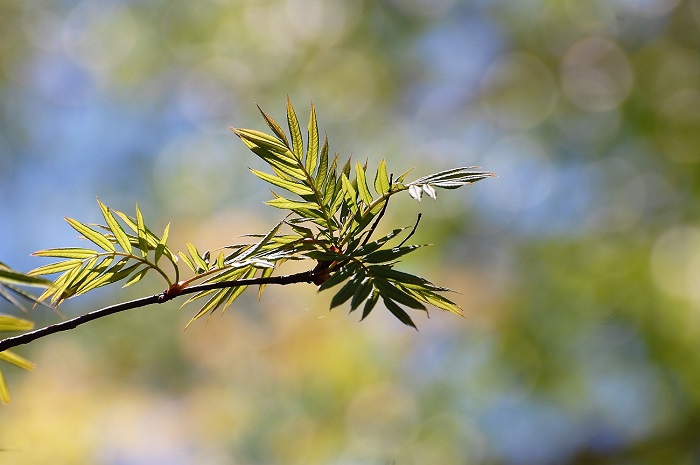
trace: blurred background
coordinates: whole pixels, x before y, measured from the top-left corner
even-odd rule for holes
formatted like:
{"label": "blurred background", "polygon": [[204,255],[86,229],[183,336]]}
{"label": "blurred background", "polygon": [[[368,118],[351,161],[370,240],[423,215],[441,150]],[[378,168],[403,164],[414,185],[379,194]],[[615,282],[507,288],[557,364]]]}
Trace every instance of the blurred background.
{"label": "blurred background", "polygon": [[[156,231],[171,222],[171,246],[182,251],[186,239],[206,250],[239,241],[239,234],[265,232],[280,219],[280,212],[261,205],[270,196],[268,186],[246,170],[264,167],[227,128],[233,126],[266,130],[255,103],[282,122],[287,93],[304,120],[312,99],[333,151],[368,161],[372,170],[383,157],[395,175],[415,166],[409,179],[456,166],[480,165],[500,176],[418,203],[405,196],[392,204],[384,228],[412,225],[419,211],[425,216],[414,241],[437,244],[406,260],[403,268],[459,291],[453,298],[465,309],[466,320],[433,309],[430,320],[416,314],[420,333],[403,326],[379,308],[361,325],[342,308],[328,312],[329,297],[306,285],[267,289],[260,302],[253,290],[225,313],[181,331],[197,307],[180,308],[178,302],[121,314],[39,341],[17,351],[38,364],[32,374],[4,366],[14,400],[0,410],[0,462],[11,464],[470,464],[700,464],[700,32],[700,0],[370,0],[36,1],[0,1],[0,260],[24,272],[46,262],[28,256],[38,249],[81,244],[62,217],[101,221],[95,196],[111,207],[132,214],[136,201]],[[125,290],[107,288],[65,304],[61,310],[69,317],[112,303],[158,292],[160,283],[146,281]],[[30,315],[40,326],[61,320],[52,312],[37,307]],[[0,312],[15,312],[5,302]]]}

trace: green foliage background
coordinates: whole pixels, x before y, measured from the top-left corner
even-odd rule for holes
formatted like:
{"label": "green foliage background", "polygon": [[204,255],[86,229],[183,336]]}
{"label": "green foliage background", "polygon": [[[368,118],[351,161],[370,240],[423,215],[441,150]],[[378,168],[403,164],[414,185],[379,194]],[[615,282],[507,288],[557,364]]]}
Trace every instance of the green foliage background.
{"label": "green foliage background", "polygon": [[[700,379],[698,172],[700,157],[700,2],[696,0],[365,1],[23,2],[8,0],[0,10],[0,260],[23,271],[39,265],[27,255],[39,249],[79,244],[61,216],[100,222],[95,196],[119,211],[130,211],[136,200],[159,231],[171,222],[170,244],[184,251],[186,240],[211,249],[237,241],[237,235],[267,231],[281,219],[273,208],[260,208],[270,193],[246,168],[262,169],[227,127],[262,128],[254,102],[282,122],[287,92],[300,110],[312,99],[334,149],[376,166],[382,158],[399,171],[416,165],[416,175],[477,163],[500,177],[417,203],[407,197],[392,204],[386,224],[409,227],[420,210],[425,216],[414,242],[438,245],[412,254],[406,268],[462,293],[453,299],[465,309],[467,320],[437,312],[415,332],[378,311],[361,324],[338,309],[328,313],[329,296],[317,295],[313,286],[268,287],[261,301],[245,294],[225,315],[182,329],[192,316],[175,303],[112,317],[17,351],[37,364],[32,374],[7,368],[14,401],[0,411],[0,459],[5,463],[398,463],[536,464],[694,463],[699,455]],[[139,295],[158,282],[147,279],[122,293],[107,289],[65,303],[61,310],[70,316]],[[40,325],[57,321],[56,315],[37,307],[30,315]]]}

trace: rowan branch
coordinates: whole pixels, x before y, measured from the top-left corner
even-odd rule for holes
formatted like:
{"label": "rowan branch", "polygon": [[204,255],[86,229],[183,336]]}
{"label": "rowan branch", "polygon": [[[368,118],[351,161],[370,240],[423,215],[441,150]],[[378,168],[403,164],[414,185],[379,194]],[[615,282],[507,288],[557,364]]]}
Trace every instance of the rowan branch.
{"label": "rowan branch", "polygon": [[19,335],[0,340],[0,352],[4,351],[17,346],[26,344],[41,338],[60,332],[71,330],[81,325],[91,321],[124,311],[167,302],[180,296],[214,289],[229,288],[244,286],[274,284],[284,285],[307,282],[312,282],[315,276],[315,271],[309,271],[287,275],[241,279],[234,281],[227,281],[196,285],[175,291],[167,290],[151,296],[120,303],[87,313],[71,319]]}

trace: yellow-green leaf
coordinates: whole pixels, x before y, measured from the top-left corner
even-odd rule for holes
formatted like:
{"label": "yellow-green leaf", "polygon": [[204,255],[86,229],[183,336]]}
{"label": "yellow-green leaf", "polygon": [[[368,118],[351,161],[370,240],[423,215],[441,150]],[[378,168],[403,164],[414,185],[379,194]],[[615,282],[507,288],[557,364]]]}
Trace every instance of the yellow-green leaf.
{"label": "yellow-green leaf", "polygon": [[307,152],[305,162],[305,167],[307,172],[313,174],[316,168],[316,164],[318,159],[319,143],[318,127],[316,117],[315,108],[312,102],[308,127],[308,131]]}
{"label": "yellow-green leaf", "polygon": [[366,206],[370,206],[373,200],[366,182],[365,170],[358,161],[356,164],[356,175],[358,191],[360,198]]}
{"label": "yellow-green leaf", "polygon": [[26,370],[31,370],[34,368],[34,364],[22,357],[10,351],[4,351],[0,353],[0,359],[6,362]]}
{"label": "yellow-green leaf", "polygon": [[307,186],[272,175],[251,168],[251,172],[261,179],[262,179],[272,184],[285,189],[300,196],[313,194],[313,191]]}
{"label": "yellow-green leaf", "polygon": [[375,188],[378,194],[383,195],[389,192],[390,187],[388,174],[387,173],[386,162],[383,158],[379,164],[375,178]]}
{"label": "yellow-green leaf", "polygon": [[122,227],[111,212],[109,207],[105,206],[98,198],[98,203],[109,228],[114,235],[121,248],[126,252],[129,253],[131,252],[131,245],[128,237],[126,233]]}
{"label": "yellow-green leaf", "polygon": [[301,161],[303,154],[303,142],[301,130],[298,121],[297,117],[290,101],[289,96],[287,96],[287,116],[288,124],[292,141],[293,152],[297,159]]}
{"label": "yellow-green leaf", "polygon": [[7,315],[0,315],[0,332],[17,331],[25,331],[33,329],[34,323],[28,320],[19,318],[13,316]]}
{"label": "yellow-green leaf", "polygon": [[66,221],[75,229],[87,239],[94,243],[103,249],[110,252],[115,252],[116,250],[110,240],[106,237],[94,230],[80,222],[71,218],[66,218]]}

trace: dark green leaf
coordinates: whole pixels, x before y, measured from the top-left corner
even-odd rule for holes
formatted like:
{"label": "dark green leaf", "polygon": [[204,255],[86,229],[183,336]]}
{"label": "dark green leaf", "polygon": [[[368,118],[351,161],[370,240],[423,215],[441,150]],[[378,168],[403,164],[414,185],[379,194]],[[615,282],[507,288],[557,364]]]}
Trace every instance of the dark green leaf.
{"label": "dark green leaf", "polygon": [[383,263],[393,261],[400,257],[413,251],[424,246],[420,245],[412,245],[408,246],[397,247],[390,249],[379,250],[370,254],[366,256],[364,260],[368,263]]}
{"label": "dark green leaf", "polygon": [[396,287],[386,280],[382,278],[374,278],[374,284],[383,298],[389,298],[403,305],[405,305],[413,309],[426,310],[425,306],[416,299],[415,297]]}
{"label": "dark green leaf", "polygon": [[382,295],[382,299],[385,305],[390,312],[405,325],[413,327],[414,329],[418,329],[417,328],[408,314],[397,304],[392,300]]}
{"label": "dark green leaf", "polygon": [[366,301],[363,310],[362,316],[360,321],[364,320],[371,312],[375,306],[379,298],[379,292],[375,289],[372,293],[371,297]]}
{"label": "dark green leaf", "polygon": [[333,297],[330,304],[330,310],[344,303],[354,295],[358,289],[361,284],[361,280],[356,277],[345,284]]}
{"label": "dark green leaf", "polygon": [[357,309],[360,304],[369,296],[373,288],[372,280],[368,277],[363,279],[355,293],[352,298],[351,305],[351,312]]}

